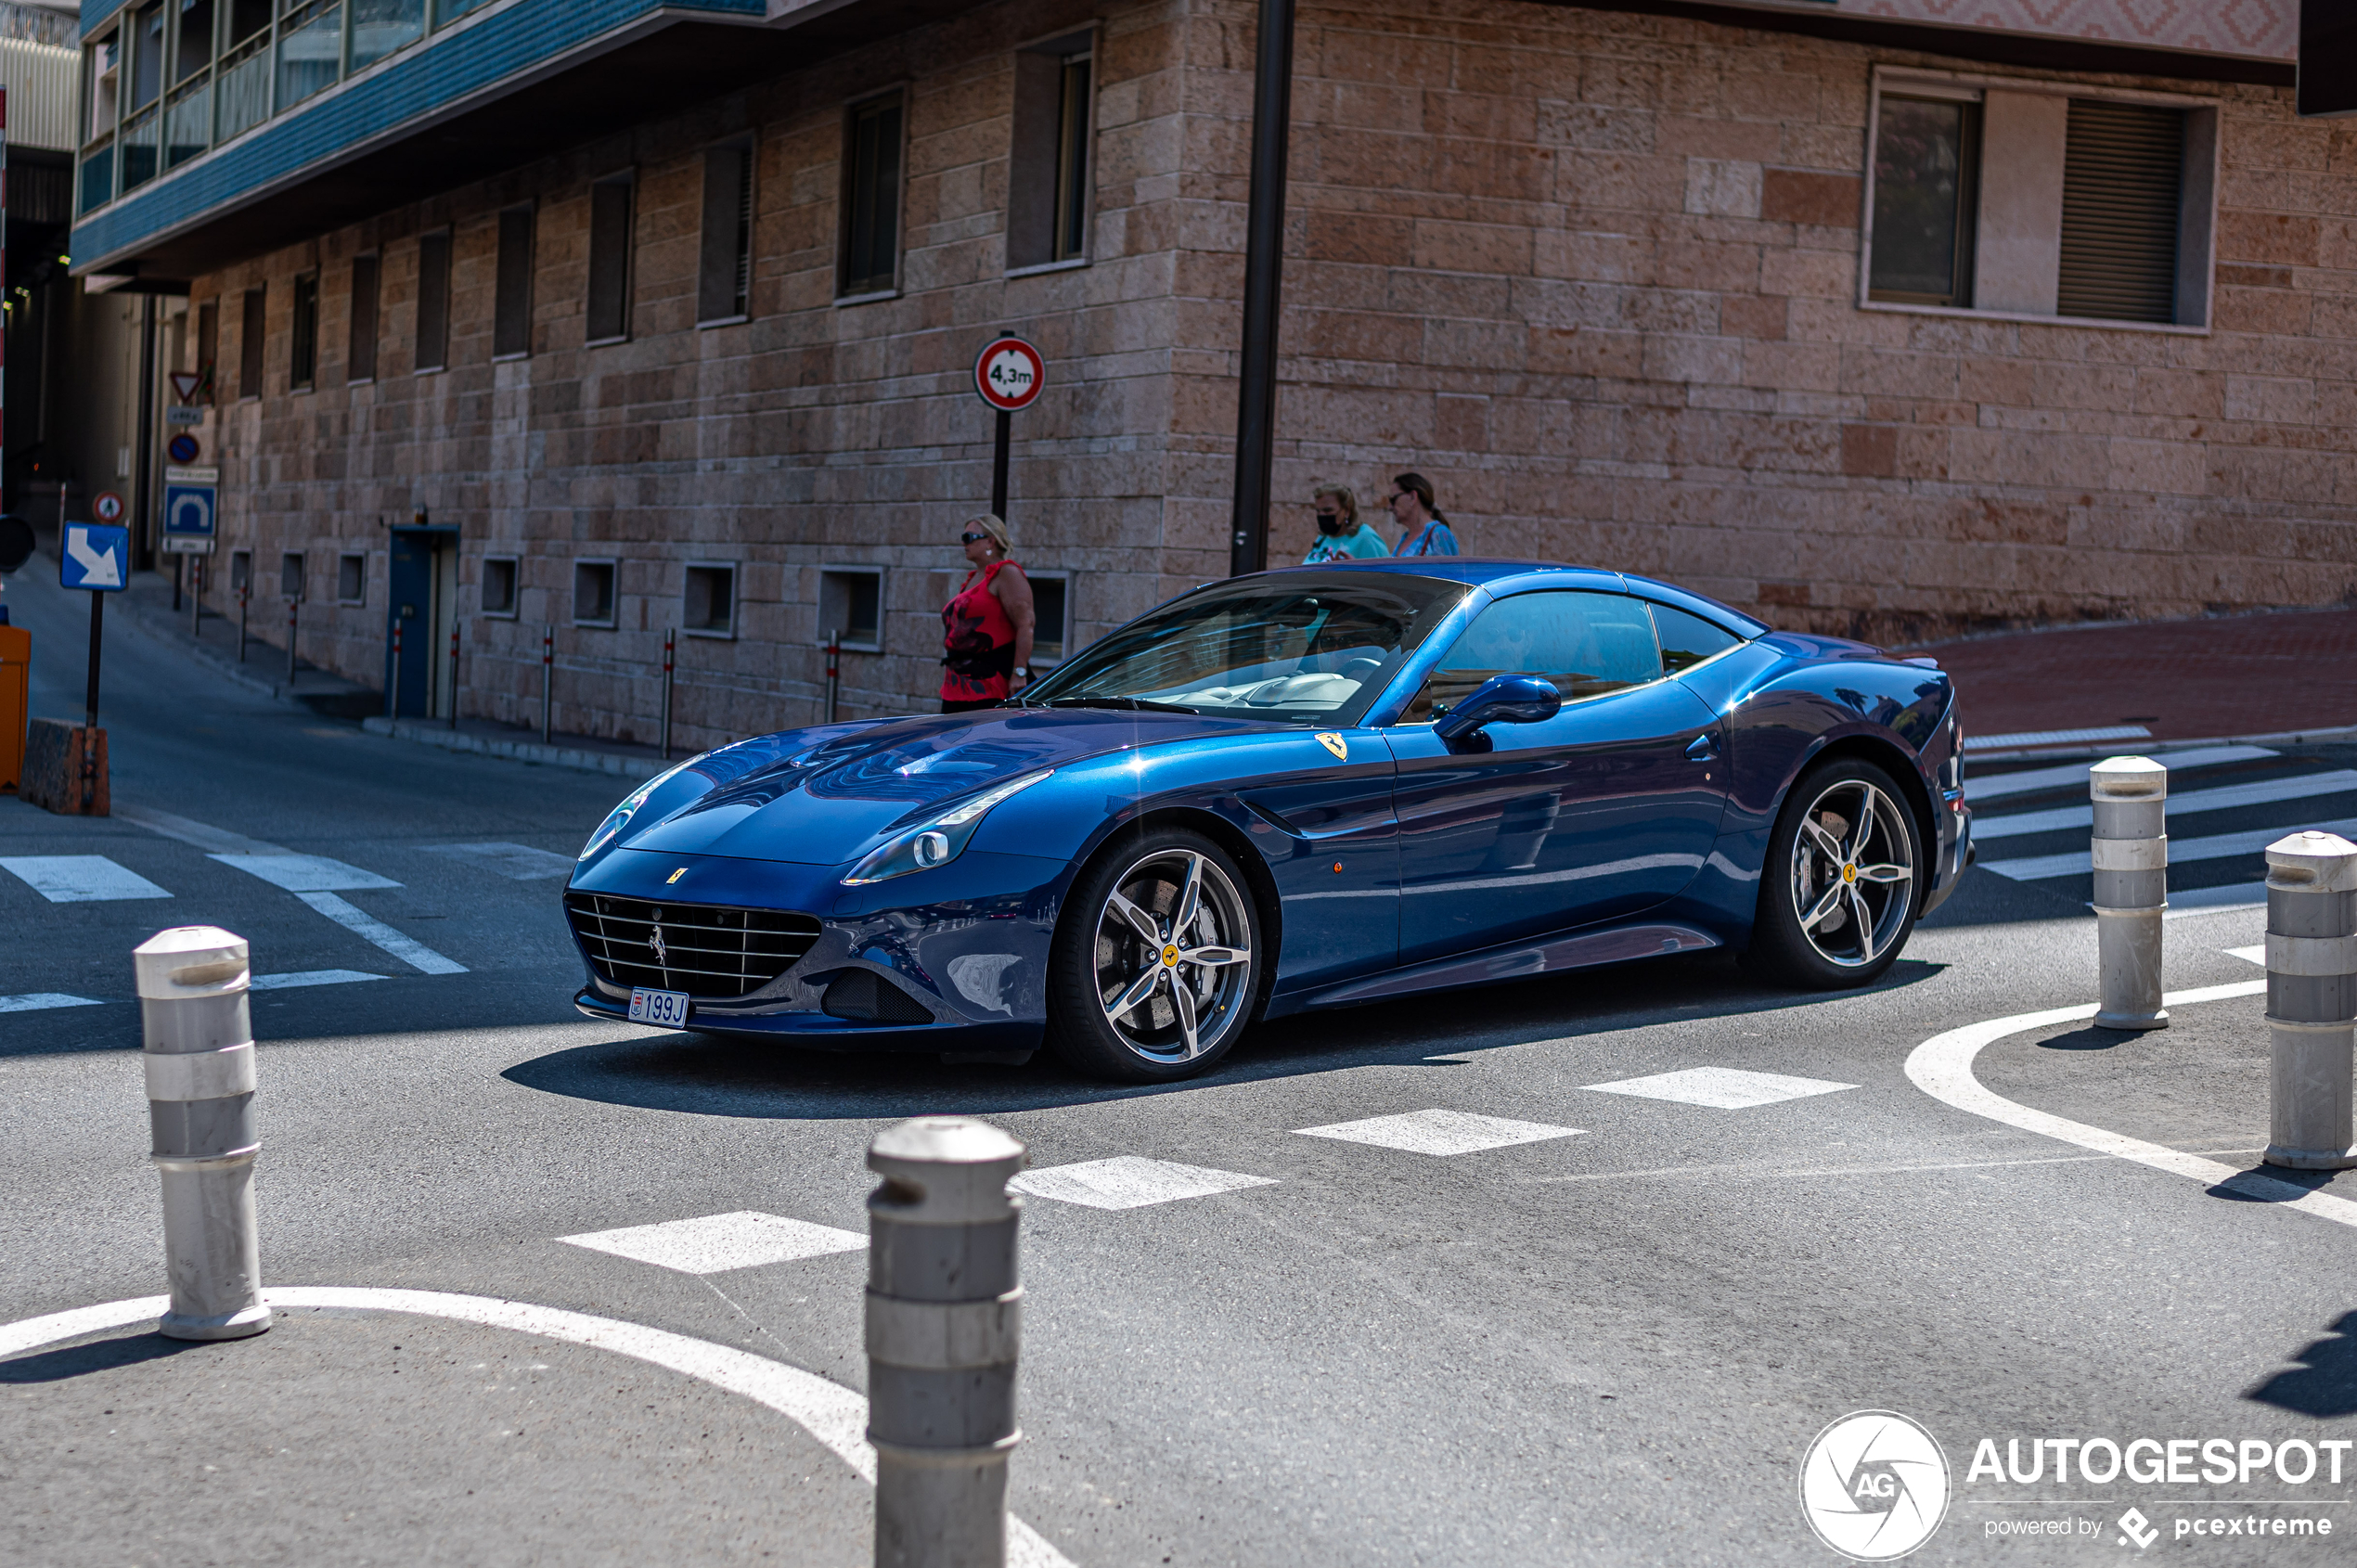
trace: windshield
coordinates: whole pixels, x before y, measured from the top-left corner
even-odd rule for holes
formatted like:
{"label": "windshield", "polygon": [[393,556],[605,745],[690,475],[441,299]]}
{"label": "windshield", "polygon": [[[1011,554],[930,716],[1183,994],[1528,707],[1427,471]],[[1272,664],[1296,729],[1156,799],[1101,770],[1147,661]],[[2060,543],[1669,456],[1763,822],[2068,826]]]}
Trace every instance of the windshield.
{"label": "windshield", "polygon": [[1114,632],[1024,692],[1020,704],[1149,705],[1320,725],[1354,724],[1423,636],[1470,589],[1462,584],[1404,574],[1289,572],[1205,586]]}

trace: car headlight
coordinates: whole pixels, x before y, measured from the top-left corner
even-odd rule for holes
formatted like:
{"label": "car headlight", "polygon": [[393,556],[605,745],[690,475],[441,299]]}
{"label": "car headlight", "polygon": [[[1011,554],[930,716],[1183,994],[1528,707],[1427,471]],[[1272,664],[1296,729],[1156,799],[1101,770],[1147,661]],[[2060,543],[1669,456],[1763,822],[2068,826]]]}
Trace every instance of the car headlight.
{"label": "car headlight", "polygon": [[710,753],[700,753],[648,781],[613,809],[594,832],[576,859],[586,861],[618,835],[654,791],[672,778]]}
{"label": "car headlight", "polygon": [[867,855],[843,880],[844,886],[869,883],[943,865],[960,854],[988,811],[1008,798],[1052,776],[1051,768],[1010,780],[970,799],[939,816],[902,833]]}

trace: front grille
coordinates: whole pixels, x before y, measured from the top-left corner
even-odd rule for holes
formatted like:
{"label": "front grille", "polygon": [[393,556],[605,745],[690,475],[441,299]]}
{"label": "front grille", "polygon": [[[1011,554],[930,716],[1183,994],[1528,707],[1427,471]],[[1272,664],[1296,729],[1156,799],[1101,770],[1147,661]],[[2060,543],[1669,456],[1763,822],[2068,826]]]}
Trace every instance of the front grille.
{"label": "front grille", "polygon": [[681,991],[697,999],[724,1000],[744,996],[774,981],[805,955],[820,932],[820,922],[812,916],[793,912],[673,904],[586,893],[568,893],[565,911],[599,975],[617,985]]}

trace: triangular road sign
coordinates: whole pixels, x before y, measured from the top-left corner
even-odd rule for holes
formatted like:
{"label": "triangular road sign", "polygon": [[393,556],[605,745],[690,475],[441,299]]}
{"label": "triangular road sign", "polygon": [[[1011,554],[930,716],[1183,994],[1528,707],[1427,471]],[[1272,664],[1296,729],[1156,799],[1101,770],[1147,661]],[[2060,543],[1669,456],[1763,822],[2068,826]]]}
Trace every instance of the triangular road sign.
{"label": "triangular road sign", "polygon": [[170,372],[170,379],[177,402],[184,405],[192,403],[202,381],[201,372]]}

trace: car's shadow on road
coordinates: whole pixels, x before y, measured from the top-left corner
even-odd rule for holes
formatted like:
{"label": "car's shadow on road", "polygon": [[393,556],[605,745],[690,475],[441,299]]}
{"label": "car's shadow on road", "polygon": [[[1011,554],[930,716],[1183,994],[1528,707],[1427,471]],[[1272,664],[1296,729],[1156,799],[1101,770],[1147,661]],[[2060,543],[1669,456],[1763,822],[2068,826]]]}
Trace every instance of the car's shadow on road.
{"label": "car's shadow on road", "polygon": [[502,1077],[538,1091],[619,1105],[711,1115],[767,1118],[876,1117],[941,1112],[1004,1112],[1168,1094],[1373,1065],[1452,1066],[1446,1059],[1490,1049],[1706,1017],[1727,1018],[1799,1009],[1918,984],[1946,967],[1903,958],[1865,992],[1817,994],[1766,988],[1747,979],[1726,953],[1710,952],[1637,965],[1280,1019],[1256,1026],[1228,1060],[1204,1076],[1166,1085],[1115,1086],[1077,1077],[1043,1051],[1022,1068],[946,1063],[935,1055],[823,1052],[686,1034],[633,1037],[556,1050],[507,1068]]}

